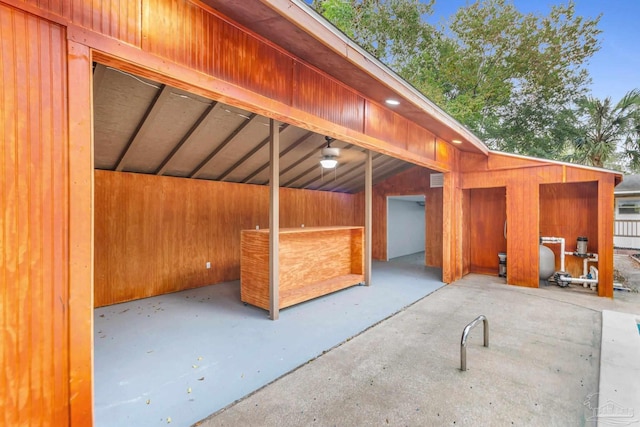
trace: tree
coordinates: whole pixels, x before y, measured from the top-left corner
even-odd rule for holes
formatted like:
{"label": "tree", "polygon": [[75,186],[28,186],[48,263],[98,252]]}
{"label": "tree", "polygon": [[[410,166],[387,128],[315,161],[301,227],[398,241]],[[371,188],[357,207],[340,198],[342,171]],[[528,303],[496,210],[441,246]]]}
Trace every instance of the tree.
{"label": "tree", "polygon": [[562,151],[565,141],[573,138],[571,101],[586,94],[589,77],[585,67],[588,60],[599,47],[597,25],[600,18],[588,19],[576,16],[574,2],[552,7],[549,15],[523,14],[508,0],[478,0],[459,9],[447,23],[436,28],[426,23],[423,18],[432,12],[433,2],[423,6],[418,0],[315,0],[314,5],[347,34],[488,143],[491,147],[517,153],[556,158]]}
{"label": "tree", "polygon": [[603,100],[589,96],[581,98],[576,102],[578,119],[577,136],[571,143],[567,159],[571,161],[598,167],[603,167],[616,157],[621,157],[626,160],[631,168],[637,170],[640,165],[640,90],[636,89],[629,92],[617,103],[613,104],[610,97]]}

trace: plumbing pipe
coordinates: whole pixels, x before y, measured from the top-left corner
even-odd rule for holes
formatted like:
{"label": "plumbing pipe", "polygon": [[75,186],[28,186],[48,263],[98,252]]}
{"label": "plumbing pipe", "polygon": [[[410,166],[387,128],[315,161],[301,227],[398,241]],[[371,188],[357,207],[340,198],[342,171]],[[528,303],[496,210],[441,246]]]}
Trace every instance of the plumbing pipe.
{"label": "plumbing pipe", "polygon": [[564,272],[565,270],[565,261],[564,257],[565,253],[565,239],[561,237],[540,237],[540,242],[543,243],[558,243],[561,245],[560,256],[560,261],[561,265],[560,267],[560,271]]}

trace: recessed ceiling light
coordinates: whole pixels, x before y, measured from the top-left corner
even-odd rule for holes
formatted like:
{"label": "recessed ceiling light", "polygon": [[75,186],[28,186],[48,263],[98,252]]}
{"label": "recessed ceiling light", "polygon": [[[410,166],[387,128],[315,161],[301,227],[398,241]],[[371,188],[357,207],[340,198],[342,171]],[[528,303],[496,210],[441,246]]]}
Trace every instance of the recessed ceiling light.
{"label": "recessed ceiling light", "polygon": [[454,139],[453,138],[452,143],[457,144],[461,144],[462,142],[462,141],[458,139]]}
{"label": "recessed ceiling light", "polygon": [[395,99],[387,99],[386,98],[385,103],[389,105],[394,106],[400,105],[400,101],[399,101]]}

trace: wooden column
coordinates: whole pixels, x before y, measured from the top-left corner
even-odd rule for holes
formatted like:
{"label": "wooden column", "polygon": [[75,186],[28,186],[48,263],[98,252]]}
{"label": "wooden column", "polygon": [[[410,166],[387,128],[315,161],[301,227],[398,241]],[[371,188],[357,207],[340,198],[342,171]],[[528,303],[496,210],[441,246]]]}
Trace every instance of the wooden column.
{"label": "wooden column", "polygon": [[365,168],[365,255],[365,260],[364,279],[367,286],[371,284],[372,245],[372,164],[372,153],[368,149],[367,154]]}
{"label": "wooden column", "polygon": [[507,186],[506,193],[507,206],[506,213],[508,223],[507,236],[507,284],[531,287],[538,287],[539,279],[539,210],[540,205],[539,188],[539,183],[529,175],[527,170],[517,170],[513,172],[514,177]]}
{"label": "wooden column", "polygon": [[270,320],[277,320],[279,317],[279,151],[279,129],[277,121],[270,119],[270,200],[269,223],[269,297],[270,303],[269,314]]}
{"label": "wooden column", "polygon": [[597,218],[598,228],[598,244],[597,251],[599,258],[598,264],[599,274],[598,295],[606,297],[613,298],[613,245],[614,203],[614,179],[613,175],[606,175],[599,179],[597,196],[598,214]]}
{"label": "wooden column", "polygon": [[91,426],[93,418],[93,324],[94,303],[93,284],[93,239],[94,235],[93,214],[93,179],[94,175],[93,154],[93,137],[91,124],[92,104],[92,81],[90,48],[69,40],[68,52],[69,152],[69,257],[70,261],[69,278],[69,330],[70,408],[70,426]]}

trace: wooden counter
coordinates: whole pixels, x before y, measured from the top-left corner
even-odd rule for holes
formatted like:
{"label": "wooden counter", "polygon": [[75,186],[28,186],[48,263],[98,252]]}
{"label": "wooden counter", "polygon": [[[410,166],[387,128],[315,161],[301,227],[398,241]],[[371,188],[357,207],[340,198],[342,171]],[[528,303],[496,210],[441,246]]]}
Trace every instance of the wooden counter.
{"label": "wooden counter", "polygon": [[[283,308],[364,282],[364,227],[341,227],[315,227],[280,229],[279,240],[279,308]],[[269,229],[261,230],[242,230],[241,235],[241,301],[269,310]]]}

